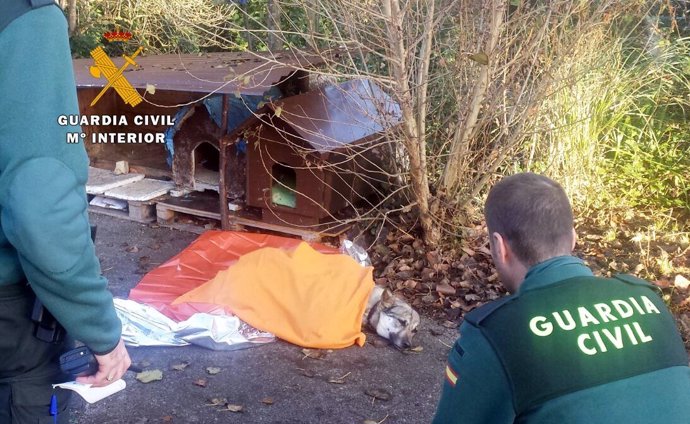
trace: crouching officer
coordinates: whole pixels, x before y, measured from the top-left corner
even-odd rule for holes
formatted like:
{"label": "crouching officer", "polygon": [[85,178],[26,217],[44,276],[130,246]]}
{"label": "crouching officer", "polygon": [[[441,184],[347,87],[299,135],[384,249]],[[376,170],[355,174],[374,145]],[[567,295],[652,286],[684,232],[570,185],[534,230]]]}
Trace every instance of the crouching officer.
{"label": "crouching officer", "polygon": [[565,192],[556,182],[537,174],[525,173],[505,178],[490,190],[485,207],[485,216],[490,237],[491,254],[504,285],[512,295],[483,306],[466,315],[460,330],[460,337],[450,352],[441,399],[433,423],[545,423],[651,423],[678,424],[690,422],[690,372],[688,358],[672,317],[652,285],[633,277],[597,278],[578,258],[571,256],[575,241],[572,211]]}
{"label": "crouching officer", "polygon": [[[51,384],[68,380],[59,373],[58,356],[65,347],[57,324],[37,328],[30,318],[35,295],[71,336],[83,342],[95,352],[100,367],[95,375],[81,378],[82,382],[102,386],[119,379],[130,365],[130,360],[121,338],[121,329],[105,279],[100,274],[100,268],[90,236],[85,188],[88,170],[88,160],[83,144],[67,144],[67,132],[80,132],[80,128],[58,126],[57,117],[63,114],[79,114],[65,16],[52,0],[1,0],[0,8],[0,176],[0,423],[65,422],[66,392],[52,389]],[[53,394],[57,399],[52,418],[50,407]]]}

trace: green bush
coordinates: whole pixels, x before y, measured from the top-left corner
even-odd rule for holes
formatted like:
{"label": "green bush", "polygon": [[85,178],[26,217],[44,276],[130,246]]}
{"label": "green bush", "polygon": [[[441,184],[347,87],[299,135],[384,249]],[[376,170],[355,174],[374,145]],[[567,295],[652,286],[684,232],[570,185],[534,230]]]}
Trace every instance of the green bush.
{"label": "green bush", "polygon": [[637,32],[621,38],[602,33],[600,40],[590,40],[574,53],[572,63],[563,63],[562,74],[555,77],[563,82],[542,107],[543,130],[534,136],[523,152],[525,168],[550,174],[563,181],[578,210],[605,216],[616,210],[634,208],[640,211],[690,216],[690,134],[687,120],[690,110],[690,38],[647,38],[645,32]]}

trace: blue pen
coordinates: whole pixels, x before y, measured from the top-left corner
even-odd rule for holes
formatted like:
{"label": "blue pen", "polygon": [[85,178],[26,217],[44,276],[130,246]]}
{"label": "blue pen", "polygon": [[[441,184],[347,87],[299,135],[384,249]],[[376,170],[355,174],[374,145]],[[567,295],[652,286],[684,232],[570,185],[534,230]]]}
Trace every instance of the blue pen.
{"label": "blue pen", "polygon": [[58,407],[57,398],[55,394],[54,393],[51,397],[50,406],[50,415],[53,416],[53,420],[54,424],[57,424],[58,414]]}

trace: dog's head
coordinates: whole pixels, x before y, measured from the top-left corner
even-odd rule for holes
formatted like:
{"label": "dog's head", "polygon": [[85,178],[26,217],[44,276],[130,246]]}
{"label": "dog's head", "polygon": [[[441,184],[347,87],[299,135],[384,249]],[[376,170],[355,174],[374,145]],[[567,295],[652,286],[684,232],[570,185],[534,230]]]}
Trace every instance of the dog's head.
{"label": "dog's head", "polygon": [[370,326],[381,336],[389,340],[398,348],[408,348],[412,346],[412,340],[417,331],[420,320],[418,313],[405,301],[397,297],[389,290],[385,289],[382,294],[379,302],[374,306],[370,312],[368,321]]}

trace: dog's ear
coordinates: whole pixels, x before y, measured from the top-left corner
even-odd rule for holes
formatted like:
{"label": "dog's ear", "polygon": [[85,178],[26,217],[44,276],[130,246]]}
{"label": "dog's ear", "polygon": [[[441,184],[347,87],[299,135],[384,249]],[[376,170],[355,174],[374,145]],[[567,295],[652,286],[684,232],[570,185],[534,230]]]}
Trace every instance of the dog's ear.
{"label": "dog's ear", "polygon": [[392,307],[395,303],[395,296],[387,287],[383,292],[381,298],[381,305],[387,308]]}

